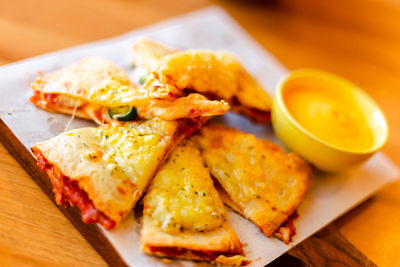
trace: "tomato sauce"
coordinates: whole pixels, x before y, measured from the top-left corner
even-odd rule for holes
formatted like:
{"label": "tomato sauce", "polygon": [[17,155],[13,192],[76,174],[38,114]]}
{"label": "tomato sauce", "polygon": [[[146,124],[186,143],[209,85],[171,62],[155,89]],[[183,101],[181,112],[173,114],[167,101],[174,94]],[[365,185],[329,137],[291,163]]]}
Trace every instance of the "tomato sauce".
{"label": "tomato sauce", "polygon": [[73,181],[68,177],[62,174],[60,170],[46,159],[40,151],[34,150],[33,151],[38,161],[38,166],[47,173],[53,186],[53,190],[57,204],[67,206],[77,206],[81,211],[82,220],[86,223],[99,223],[106,229],[110,229],[114,227],[116,223],[105,215],[105,214],[97,209],[89,198],[86,192],[80,188],[77,181]]}

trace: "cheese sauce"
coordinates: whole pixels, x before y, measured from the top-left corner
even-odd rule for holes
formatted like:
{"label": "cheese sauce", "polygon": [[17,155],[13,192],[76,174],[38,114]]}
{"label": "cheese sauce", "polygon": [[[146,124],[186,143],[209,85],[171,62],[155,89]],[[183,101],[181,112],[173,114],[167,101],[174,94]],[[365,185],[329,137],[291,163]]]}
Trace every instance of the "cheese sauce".
{"label": "cheese sauce", "polygon": [[374,143],[373,135],[365,117],[354,102],[345,99],[333,90],[320,90],[316,88],[306,87],[300,87],[298,88],[291,88],[284,96],[284,100],[287,108],[296,121],[314,136],[332,145],[343,149],[358,150],[364,150],[370,148]]}

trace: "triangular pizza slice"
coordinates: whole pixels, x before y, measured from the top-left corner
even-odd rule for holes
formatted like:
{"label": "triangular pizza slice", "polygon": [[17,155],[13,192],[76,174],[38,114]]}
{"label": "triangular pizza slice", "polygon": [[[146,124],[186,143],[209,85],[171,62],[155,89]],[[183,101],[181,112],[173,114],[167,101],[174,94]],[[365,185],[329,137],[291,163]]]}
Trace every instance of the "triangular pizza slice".
{"label": "triangular pizza slice", "polygon": [[226,204],[253,222],[268,236],[272,236],[279,228],[293,214],[303,198],[309,186],[312,175],[312,169],[306,162],[293,153],[286,154],[279,146],[267,140],[258,139],[254,136],[223,125],[210,124],[200,129],[199,134],[193,137],[194,141],[198,142],[201,154],[212,175],[222,187],[221,197]]}
{"label": "triangular pizza slice", "polygon": [[240,63],[236,57],[230,53],[225,51],[215,51],[200,49],[195,49],[183,51],[179,51],[148,40],[142,40],[133,45],[133,64],[137,67],[137,71],[142,75],[138,76],[139,83],[144,83],[144,88],[148,91],[149,95],[156,99],[174,99],[181,96],[184,96],[192,92],[200,93],[210,99],[214,99],[225,100],[232,107],[232,111],[242,113],[255,121],[264,122],[268,122],[270,118],[271,97],[268,94],[246,70]]}
{"label": "triangular pizza slice", "polygon": [[205,166],[198,150],[191,142],[186,140],[176,147],[169,158],[161,168],[152,181],[145,195],[143,203],[143,222],[141,236],[142,250],[149,254],[165,257],[210,261],[221,264],[232,265],[240,265],[245,263],[246,259],[242,256],[243,252],[242,245],[235,233],[229,225],[223,204],[214,186],[208,170]]}
{"label": "triangular pizza slice", "polygon": [[85,223],[99,223],[107,229],[112,228],[120,223],[129,211],[133,208],[160,166],[177,143],[201,125],[183,121],[164,121],[156,118],[152,120],[134,123],[128,123],[119,127],[114,127],[109,125],[96,128],[91,127],[72,130],[45,141],[35,144],[32,149],[40,168],[47,173],[52,183],[56,201],[59,204],[78,206],[81,210],[82,218]]}
{"label": "triangular pizza slice", "polygon": [[156,117],[166,120],[173,120],[185,118],[193,118],[201,116],[210,116],[223,114],[228,111],[229,105],[223,101],[212,101],[199,94],[191,94],[183,97],[170,100],[164,100],[150,99],[145,91],[138,88],[131,83],[125,70],[118,67],[105,59],[94,57],[89,57],[54,72],[46,74],[36,80],[31,86],[35,94],[29,99],[37,106],[48,111],[69,114],[79,117],[93,120],[101,125],[107,123],[119,124],[120,121],[133,121],[139,118],[150,119]]}

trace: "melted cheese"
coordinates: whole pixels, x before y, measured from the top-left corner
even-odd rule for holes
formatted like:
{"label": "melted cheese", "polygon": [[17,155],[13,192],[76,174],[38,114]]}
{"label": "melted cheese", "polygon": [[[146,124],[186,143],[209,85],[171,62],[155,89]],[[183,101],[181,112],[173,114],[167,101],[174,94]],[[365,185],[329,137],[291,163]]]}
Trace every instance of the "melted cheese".
{"label": "melted cheese", "polygon": [[126,71],[116,66],[110,62],[102,58],[90,57],[68,66],[62,69],[45,75],[37,80],[32,84],[32,88],[36,91],[40,91],[44,93],[58,93],[73,96],[95,104],[100,104],[109,106],[136,105],[147,101],[146,95],[138,89],[131,85]]}
{"label": "melted cheese", "polygon": [[106,126],[98,129],[96,136],[99,141],[99,147],[103,154],[102,158],[106,163],[108,168],[112,169],[112,175],[115,176],[127,175],[132,183],[136,185],[140,188],[144,188],[147,184],[148,180],[146,177],[158,166],[158,162],[163,156],[165,150],[163,136],[152,133],[139,131],[132,126],[118,127]]}
{"label": "melted cheese", "polygon": [[190,94],[189,96],[171,100],[161,100],[149,99],[146,92],[131,85],[127,75],[124,70],[101,58],[85,58],[79,62],[75,63],[60,70],[47,74],[35,81],[31,86],[36,95],[30,99],[34,104],[48,111],[65,113],[70,114],[77,108],[76,116],[91,119],[100,125],[111,122],[119,124],[108,116],[108,108],[127,105],[134,106],[137,110],[140,118],[150,119],[157,117],[166,120],[175,120],[183,118],[192,118],[202,116],[210,116],[224,114],[229,110],[230,106],[225,101],[212,101],[201,95],[197,94]]}
{"label": "melted cheese", "polygon": [[116,127],[106,126],[95,128],[82,128],[63,133],[47,141],[38,143],[34,147],[42,153],[47,160],[59,168],[64,175],[78,182],[80,188],[86,192],[98,210],[103,212],[117,223],[130,211],[143,192],[168,150],[174,138],[178,125],[175,121],[168,122],[156,119],[137,124],[127,124],[123,127]]}
{"label": "melted cheese", "polygon": [[372,131],[369,126],[365,117],[356,104],[348,100],[344,99],[334,90],[320,90],[316,88],[306,87],[300,87],[298,88],[293,88],[284,95],[284,101],[289,111],[298,123],[304,127],[305,129],[318,138],[330,144],[341,148],[355,150],[362,150],[370,148],[374,143]]}
{"label": "melted cheese", "polygon": [[230,108],[228,104],[224,101],[215,101],[209,100],[202,95],[193,93],[187,96],[178,98],[174,100],[154,100],[150,101],[149,105],[142,107],[138,110],[139,116],[145,118],[159,117],[166,120],[174,120],[178,118],[192,118],[202,116],[212,116],[225,114]]}
{"label": "melted cheese", "polygon": [[252,135],[224,126],[211,124],[200,129],[200,133],[193,138],[198,142],[200,150],[206,164],[210,169],[211,174],[215,177],[235,204],[235,209],[254,222],[269,236],[291,215],[302,199],[308,187],[312,173],[311,169],[308,164],[293,153],[286,154],[280,147],[266,140],[261,140]]}
{"label": "melted cheese", "polygon": [[172,153],[169,159],[162,167],[152,182],[144,201],[144,214],[150,216],[156,226],[160,227],[167,232],[194,231],[201,232],[210,231],[222,225],[225,220],[225,213],[223,205],[213,185],[208,169],[204,167],[203,162],[198,150],[189,143],[186,143],[177,147]]}
{"label": "melted cheese", "polygon": [[153,98],[171,98],[171,93],[175,96],[182,95],[182,90],[187,89],[201,93],[214,98],[222,99],[233,105],[240,105],[260,110],[266,112],[270,110],[271,100],[268,94],[246,70],[240,63],[237,58],[230,53],[223,51],[195,50],[177,51],[150,41],[141,41],[134,45],[133,50],[133,56],[134,64],[142,68],[147,69],[147,73],[153,73],[146,82],[145,87]]}
{"label": "melted cheese", "polygon": [[[220,177],[223,182],[222,184],[229,187],[229,193],[235,196],[235,200],[242,206],[246,206],[254,200],[265,198],[264,192],[270,189],[280,190],[273,184],[269,183],[265,176],[265,172],[267,168],[265,165],[266,150],[257,144],[257,140],[253,135],[247,134],[238,134],[236,135],[230,135],[224,140],[213,139],[215,135],[211,135],[209,140],[205,140],[207,137],[200,139],[200,146],[207,165],[215,177]],[[215,153],[217,148],[221,148],[218,154]],[[227,149],[231,146],[234,149]]]}

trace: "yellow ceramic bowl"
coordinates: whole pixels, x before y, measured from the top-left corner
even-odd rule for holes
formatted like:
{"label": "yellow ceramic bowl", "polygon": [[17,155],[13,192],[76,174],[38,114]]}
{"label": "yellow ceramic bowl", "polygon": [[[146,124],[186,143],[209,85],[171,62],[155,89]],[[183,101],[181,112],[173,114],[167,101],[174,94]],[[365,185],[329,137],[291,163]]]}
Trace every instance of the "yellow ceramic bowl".
{"label": "yellow ceramic bowl", "polygon": [[[303,69],[294,71],[285,76],[278,84],[272,106],[272,123],[275,133],[286,147],[290,150],[295,152],[314,165],[321,170],[332,172],[338,172],[344,170],[361,163],[367,159],[377,151],[382,148],[387,141],[388,137],[388,126],[385,118],[382,112],[376,103],[365,92],[349,81],[336,75],[323,71],[308,69]],[[305,129],[290,113],[286,105],[284,95],[297,86],[306,86],[308,85],[326,90],[335,90],[335,94],[341,94],[342,97],[349,97],[364,115],[367,124],[370,129],[373,139],[371,146],[364,149],[353,150],[333,145],[317,137]],[[324,122],[320,122],[322,128]]]}

